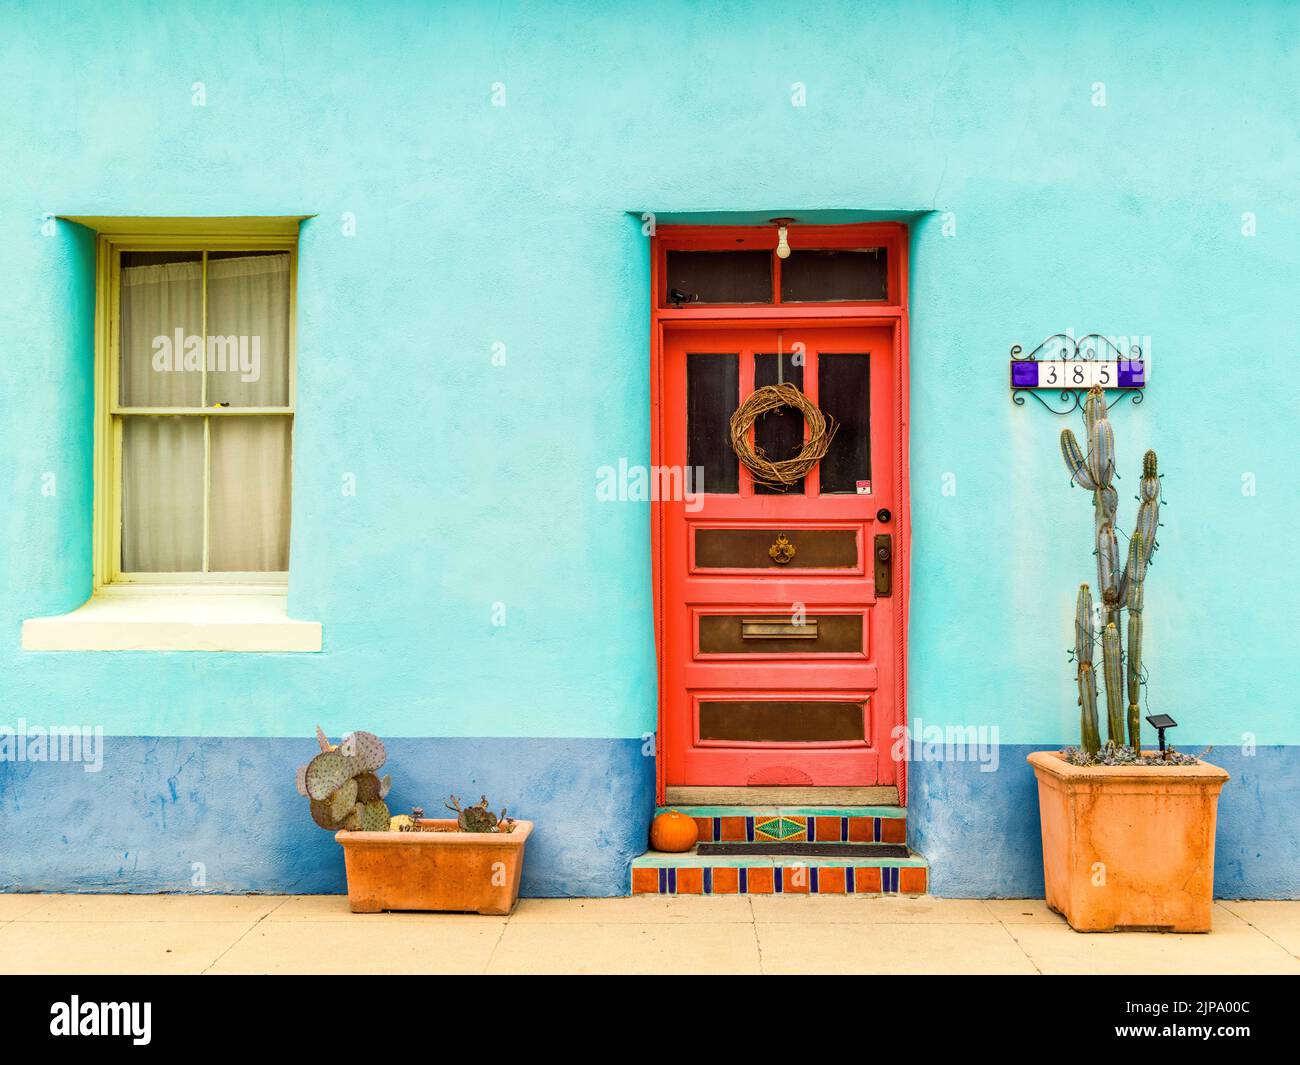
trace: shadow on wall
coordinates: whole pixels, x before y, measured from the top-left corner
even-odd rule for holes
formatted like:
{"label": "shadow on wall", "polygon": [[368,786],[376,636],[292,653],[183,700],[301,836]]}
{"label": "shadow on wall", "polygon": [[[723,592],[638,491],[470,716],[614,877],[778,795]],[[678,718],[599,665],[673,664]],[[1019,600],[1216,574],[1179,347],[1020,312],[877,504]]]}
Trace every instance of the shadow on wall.
{"label": "shadow on wall", "polygon": [[[107,737],[99,773],[74,763],[0,761],[0,890],[56,892],[339,893],[345,891],[343,855],[332,834],[316,826],[294,784],[295,769],[317,751],[314,739]],[[528,848],[521,894],[536,897],[621,895],[628,892],[630,859],[644,851],[654,804],[654,760],[642,755],[640,739],[397,739],[386,740],[394,785],[388,801],[395,814],[419,804],[434,817],[449,793],[475,800],[485,793],[495,808],[538,822]]]}

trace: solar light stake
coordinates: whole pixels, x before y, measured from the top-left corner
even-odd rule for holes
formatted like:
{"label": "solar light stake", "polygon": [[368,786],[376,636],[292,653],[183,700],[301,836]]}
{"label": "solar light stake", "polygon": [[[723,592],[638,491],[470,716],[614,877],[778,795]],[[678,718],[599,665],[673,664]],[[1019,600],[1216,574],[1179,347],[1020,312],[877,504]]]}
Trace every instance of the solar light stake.
{"label": "solar light stake", "polygon": [[1147,715],[1147,722],[1158,731],[1159,747],[1162,759],[1167,760],[1165,729],[1177,726],[1177,722],[1170,716],[1166,714]]}

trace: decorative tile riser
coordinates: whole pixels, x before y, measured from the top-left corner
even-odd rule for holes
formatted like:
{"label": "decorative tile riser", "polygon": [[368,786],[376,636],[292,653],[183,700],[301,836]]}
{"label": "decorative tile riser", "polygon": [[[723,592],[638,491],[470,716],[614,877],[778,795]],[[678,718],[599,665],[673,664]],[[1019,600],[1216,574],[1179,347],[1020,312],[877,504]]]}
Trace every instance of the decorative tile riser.
{"label": "decorative tile riser", "polygon": [[891,894],[918,895],[927,893],[928,871],[926,867],[830,866],[789,866],[768,867],[641,867],[632,869],[632,894],[696,895],[747,894]]}
{"label": "decorative tile riser", "polygon": [[817,842],[906,843],[906,817],[834,816],[801,816],[781,815],[777,817],[735,816],[695,817],[700,842]]}

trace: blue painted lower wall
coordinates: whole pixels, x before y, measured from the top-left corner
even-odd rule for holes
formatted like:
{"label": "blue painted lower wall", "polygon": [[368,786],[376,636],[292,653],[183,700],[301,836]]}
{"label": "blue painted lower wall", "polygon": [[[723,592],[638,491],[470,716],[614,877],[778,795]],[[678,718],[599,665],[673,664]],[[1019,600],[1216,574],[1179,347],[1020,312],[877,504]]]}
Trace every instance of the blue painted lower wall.
{"label": "blue painted lower wall", "polygon": [[[315,826],[294,785],[295,767],[311,758],[316,746],[302,739],[105,737],[102,770],[92,774],[76,763],[0,762],[0,891],[337,893],[345,890],[342,852],[329,833]],[[386,767],[394,782],[389,804],[396,813],[419,803],[432,815],[449,793],[476,802],[480,795],[537,825],[529,844],[521,893],[530,896],[602,896],[628,893],[630,859],[644,851],[654,804],[654,762],[637,739],[390,739]]]}
{"label": "blue painted lower wall", "polygon": [[[158,738],[106,737],[102,771],[89,774],[77,763],[0,761],[0,891],[336,893],[345,890],[342,856],[330,833],[315,827],[293,785],[294,769],[313,754],[314,744],[300,739]],[[644,850],[654,803],[654,762],[637,739],[397,739],[388,741],[392,809],[401,812],[418,803],[433,812],[449,792],[474,801],[481,795],[538,824],[528,849],[522,892],[531,897],[626,895],[629,861]],[[946,897],[1041,897],[1043,889],[1036,785],[1025,755],[1048,744],[998,747],[997,771],[984,773],[975,762],[917,760],[909,763],[909,843],[931,863],[931,892]],[[1298,898],[1300,886],[1300,746],[1261,747],[1249,757],[1236,748],[1215,749],[1209,758],[1233,775],[1220,797],[1215,894],[1226,898]]]}
{"label": "blue painted lower wall", "polygon": [[[1000,746],[996,772],[982,772],[975,761],[911,761],[908,770],[908,825],[910,846],[926,857],[931,864],[930,893],[945,897],[992,898],[1043,897],[1041,843],[1036,782],[1026,757],[1033,750],[1051,749],[1047,744]],[[1220,796],[1216,842],[1215,895],[1221,898],[1300,899],[1300,746],[1259,747],[1249,756],[1237,748],[1216,748],[1206,757],[1232,774]]]}

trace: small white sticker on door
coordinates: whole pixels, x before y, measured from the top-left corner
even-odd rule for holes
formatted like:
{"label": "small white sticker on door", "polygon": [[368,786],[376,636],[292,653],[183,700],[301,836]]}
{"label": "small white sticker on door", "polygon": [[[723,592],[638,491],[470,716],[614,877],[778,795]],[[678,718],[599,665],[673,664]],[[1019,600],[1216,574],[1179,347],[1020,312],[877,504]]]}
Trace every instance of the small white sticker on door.
{"label": "small white sticker on door", "polygon": [[856,482],[856,490],[858,495],[868,495],[872,494],[872,484],[870,480],[860,480]]}

